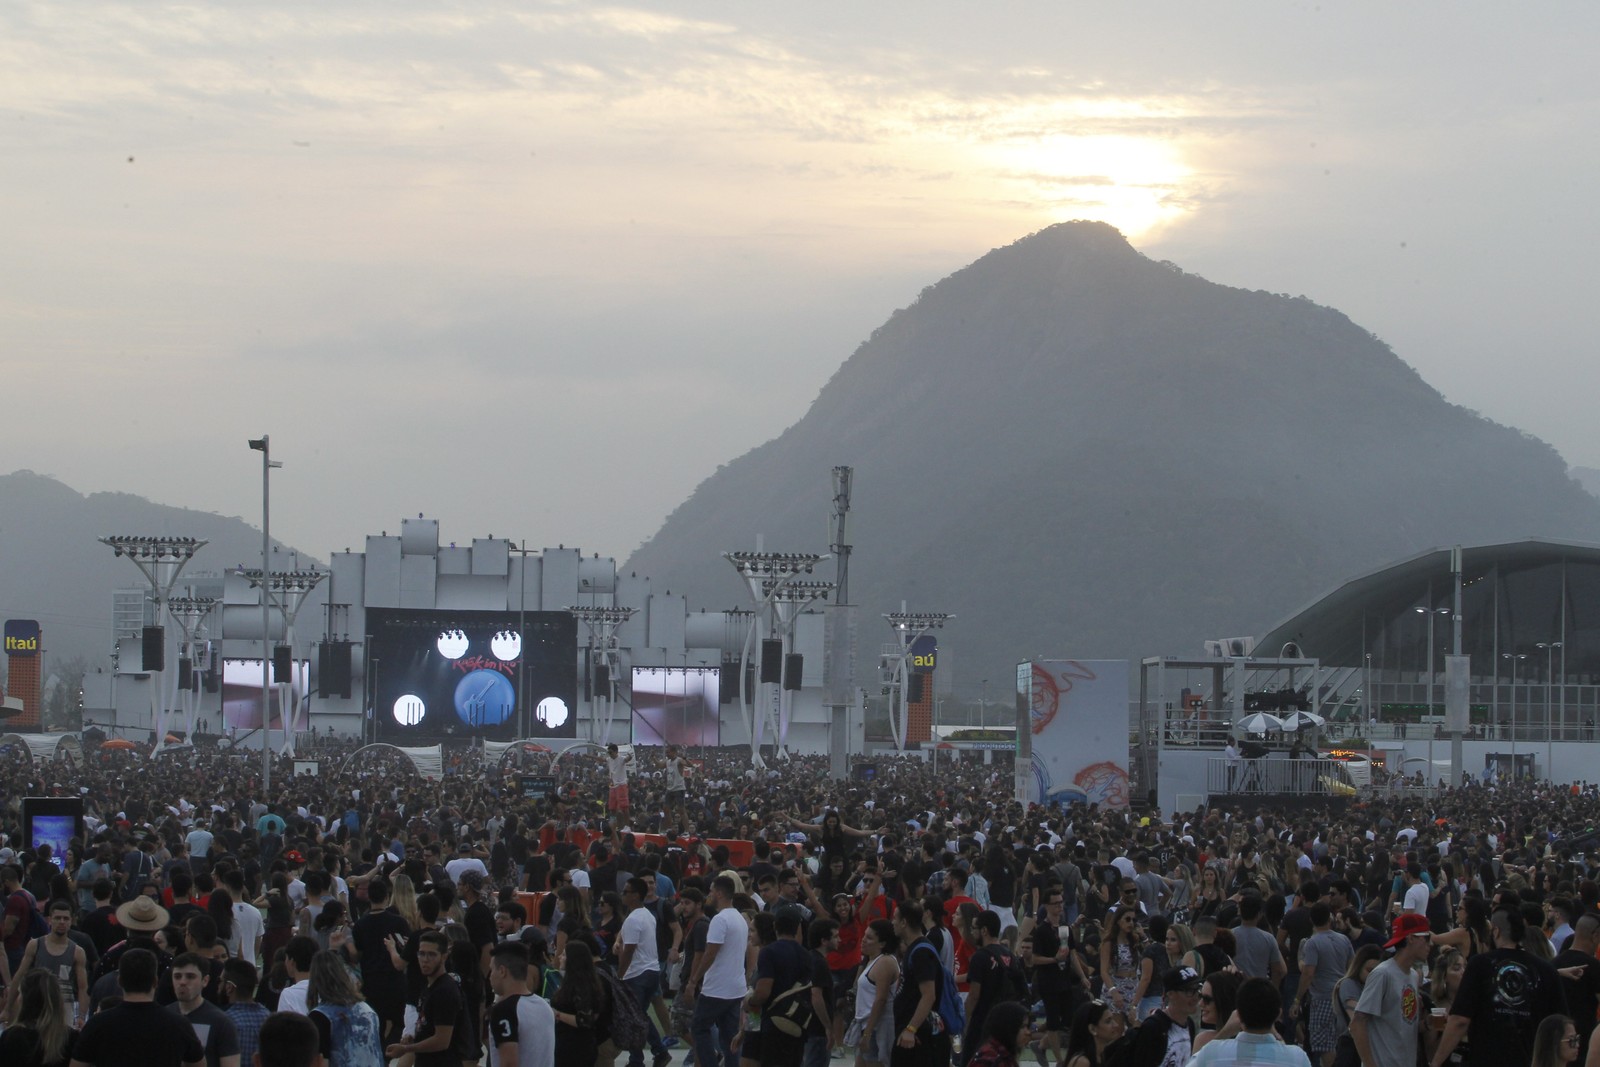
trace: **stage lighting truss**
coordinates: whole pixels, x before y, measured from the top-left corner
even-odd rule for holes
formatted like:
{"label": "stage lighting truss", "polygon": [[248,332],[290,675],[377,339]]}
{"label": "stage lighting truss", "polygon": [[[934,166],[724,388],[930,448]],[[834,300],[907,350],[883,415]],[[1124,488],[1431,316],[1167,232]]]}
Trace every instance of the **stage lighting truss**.
{"label": "stage lighting truss", "polygon": [[825,555],[812,553],[773,553],[737,551],[722,554],[746,579],[774,578],[779,579],[798,574],[810,574],[818,563],[825,559]]}
{"label": "stage lighting truss", "polygon": [[147,536],[113,535],[98,539],[111,548],[117,557],[125,556],[137,562],[170,562],[187,561],[209,542],[205,540],[191,537]]}

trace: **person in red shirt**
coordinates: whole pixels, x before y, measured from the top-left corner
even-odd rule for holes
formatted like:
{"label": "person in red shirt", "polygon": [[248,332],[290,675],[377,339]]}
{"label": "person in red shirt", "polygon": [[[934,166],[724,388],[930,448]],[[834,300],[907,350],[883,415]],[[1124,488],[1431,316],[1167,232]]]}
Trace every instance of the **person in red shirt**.
{"label": "person in red shirt", "polygon": [[[959,867],[947,872],[945,886],[950,895],[942,904],[946,919],[945,926],[947,930],[954,932],[958,930],[957,916],[962,904],[971,903],[975,910],[981,910],[975,901],[965,892],[969,874]],[[955,965],[953,969],[959,985],[965,987],[968,964],[977,947],[965,937],[956,934],[954,946]]]}
{"label": "person in red shirt", "polygon": [[862,958],[860,941],[866,925],[856,916],[855,899],[843,892],[834,895],[831,901],[833,916],[839,925],[836,948],[826,953],[827,965],[833,976],[832,998],[830,1002],[830,1016],[832,1023],[831,1044],[833,1048],[841,1048],[846,1024],[845,1013],[839,1010],[842,999],[853,994],[853,986]]}

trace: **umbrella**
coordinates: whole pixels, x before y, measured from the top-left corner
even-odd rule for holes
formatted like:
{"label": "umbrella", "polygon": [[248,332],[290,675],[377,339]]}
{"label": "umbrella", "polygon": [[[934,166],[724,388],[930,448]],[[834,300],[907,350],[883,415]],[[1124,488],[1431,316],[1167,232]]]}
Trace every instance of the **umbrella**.
{"label": "umbrella", "polygon": [[169,732],[165,737],[164,744],[182,744],[182,739],[176,735]]}
{"label": "umbrella", "polygon": [[101,747],[106,749],[123,750],[132,750],[136,748],[135,743],[129,740],[120,738],[115,738],[102,743]]}
{"label": "umbrella", "polygon": [[1239,721],[1238,728],[1248,733],[1262,733],[1283,728],[1283,721],[1277,717],[1265,712],[1257,712]]}
{"label": "umbrella", "polygon": [[1325,724],[1325,720],[1321,715],[1301,710],[1295,712],[1283,719],[1283,729],[1297,731],[1309,727],[1319,727]]}

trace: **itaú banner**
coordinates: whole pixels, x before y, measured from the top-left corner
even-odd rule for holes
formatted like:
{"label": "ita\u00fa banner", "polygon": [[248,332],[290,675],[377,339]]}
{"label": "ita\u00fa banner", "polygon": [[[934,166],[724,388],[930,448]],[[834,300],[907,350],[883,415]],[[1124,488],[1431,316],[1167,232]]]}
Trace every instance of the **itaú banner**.
{"label": "ita\u00fa banner", "polygon": [[41,628],[36,620],[12,619],[4,623],[4,650],[8,655],[24,657],[37,655],[41,647]]}
{"label": "ita\u00fa banner", "polygon": [[1046,804],[1097,803],[1103,807],[1121,809],[1129,806],[1128,767],[1129,734],[1128,725],[1129,665],[1127,660],[1051,660],[1026,663],[1018,670],[1019,702],[1027,713],[1033,780],[1027,800]]}

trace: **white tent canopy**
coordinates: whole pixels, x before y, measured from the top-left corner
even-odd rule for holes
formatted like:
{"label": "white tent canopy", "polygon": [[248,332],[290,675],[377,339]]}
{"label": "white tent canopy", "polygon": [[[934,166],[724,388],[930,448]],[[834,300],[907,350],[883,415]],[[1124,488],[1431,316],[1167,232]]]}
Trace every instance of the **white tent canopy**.
{"label": "white tent canopy", "polygon": [[81,761],[82,754],[78,736],[72,733],[46,734],[27,734],[7,733],[0,736],[0,745],[9,744],[20,744],[26,746],[34,760],[52,760],[63,754],[69,754],[75,759]]}
{"label": "white tent canopy", "polygon": [[399,753],[405,756],[418,774],[426,778],[437,779],[443,777],[442,745],[423,747],[406,748],[385,743],[376,743],[366,745],[352,753],[345,761],[340,770],[341,775],[359,758],[373,750],[386,750]]}

